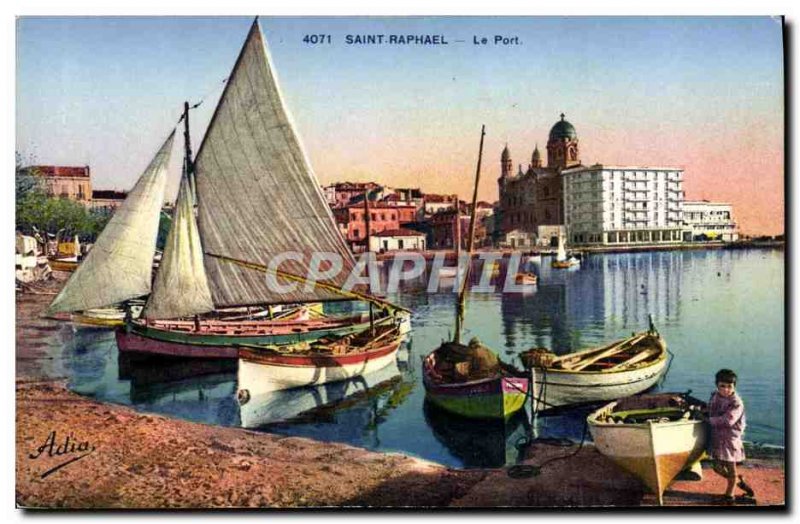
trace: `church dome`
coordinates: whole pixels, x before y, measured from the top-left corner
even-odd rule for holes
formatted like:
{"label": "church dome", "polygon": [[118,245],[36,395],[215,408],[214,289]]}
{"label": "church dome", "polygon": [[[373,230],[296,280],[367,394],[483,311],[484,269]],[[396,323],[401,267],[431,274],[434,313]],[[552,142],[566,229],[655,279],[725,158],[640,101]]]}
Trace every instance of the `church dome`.
{"label": "church dome", "polygon": [[565,114],[561,113],[561,120],[559,121],[550,129],[549,140],[557,140],[566,138],[570,140],[573,140],[577,138],[577,134],[573,125],[564,119]]}

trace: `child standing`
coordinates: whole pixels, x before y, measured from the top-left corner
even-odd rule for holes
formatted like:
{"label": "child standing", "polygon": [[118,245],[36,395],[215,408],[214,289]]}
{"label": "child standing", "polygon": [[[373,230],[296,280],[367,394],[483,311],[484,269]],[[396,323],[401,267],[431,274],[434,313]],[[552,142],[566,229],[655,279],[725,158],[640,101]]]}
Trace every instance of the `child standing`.
{"label": "child standing", "polygon": [[734,489],[737,485],[749,497],[753,497],[753,491],[740,474],[737,481],[737,463],[745,459],[742,437],[746,424],[746,420],[743,401],[735,391],[737,375],[729,369],[721,369],[715,376],[716,390],[711,396],[708,406],[708,421],[711,427],[711,439],[710,454],[713,460],[713,470],[728,480],[725,496],[726,500],[730,502],[734,501]]}

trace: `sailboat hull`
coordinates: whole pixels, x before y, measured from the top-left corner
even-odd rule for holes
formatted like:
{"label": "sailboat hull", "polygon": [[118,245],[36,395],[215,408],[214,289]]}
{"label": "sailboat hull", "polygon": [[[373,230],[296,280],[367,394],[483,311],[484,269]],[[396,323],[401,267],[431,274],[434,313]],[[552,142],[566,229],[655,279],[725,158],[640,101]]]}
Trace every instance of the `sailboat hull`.
{"label": "sailboat hull", "polygon": [[[369,322],[359,318],[311,320],[282,322],[278,321],[256,321],[242,322],[206,321],[201,324],[201,331],[192,331],[190,327],[194,324],[190,321],[181,321],[165,324],[163,328],[136,322],[130,324],[116,334],[117,344],[120,351],[134,352],[172,356],[204,358],[237,358],[237,345],[283,345],[315,340],[328,336],[342,336],[363,331],[369,328]],[[376,326],[395,321],[390,316],[375,322]],[[173,329],[176,325],[184,329]]]}
{"label": "sailboat hull", "polygon": [[255,397],[269,392],[340,381],[368,374],[379,370],[395,362],[401,340],[397,338],[385,345],[368,351],[342,355],[314,354],[295,355],[244,348],[239,349],[238,382],[240,392],[246,391],[250,397]]}

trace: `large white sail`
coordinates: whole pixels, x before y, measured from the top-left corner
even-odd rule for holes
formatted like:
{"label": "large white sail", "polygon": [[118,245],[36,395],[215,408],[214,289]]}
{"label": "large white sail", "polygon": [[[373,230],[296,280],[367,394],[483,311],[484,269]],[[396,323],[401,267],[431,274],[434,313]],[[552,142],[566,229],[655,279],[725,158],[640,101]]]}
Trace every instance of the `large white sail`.
{"label": "large white sail", "polygon": [[133,298],[148,294],[151,289],[152,267],[161,208],[163,204],[167,170],[175,133],[174,129],[143,173],[121,206],[117,209],[88,254],[49,307],[48,313],[80,311],[112,305]]}
{"label": "large white sail", "polygon": [[181,183],[170,230],[151,294],[143,312],[144,317],[150,319],[163,319],[180,317],[210,311],[214,309],[208,284],[203,266],[202,248],[194,214],[193,201],[187,177],[184,177]]}
{"label": "large white sail", "polygon": [[[327,281],[341,287],[355,263],[337,228],[285,108],[257,20],[251,29],[214,114],[195,161],[195,172],[199,211],[198,224],[205,254],[205,264],[214,304],[219,307],[277,303],[333,300],[343,298],[336,293],[319,289],[307,293],[300,284],[291,292],[279,292],[268,288],[264,273],[209,255],[219,255],[243,261],[266,265],[277,255],[289,252],[299,252],[303,261],[286,261],[279,269],[305,277],[313,252],[337,253],[345,263],[342,272]],[[289,283],[278,277],[278,283]]]}

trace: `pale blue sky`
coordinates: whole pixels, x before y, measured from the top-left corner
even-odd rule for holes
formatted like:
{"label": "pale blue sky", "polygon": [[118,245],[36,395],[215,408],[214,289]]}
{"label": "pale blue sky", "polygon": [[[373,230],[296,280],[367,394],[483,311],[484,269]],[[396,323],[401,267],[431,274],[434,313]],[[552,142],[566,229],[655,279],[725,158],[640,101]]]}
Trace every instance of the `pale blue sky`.
{"label": "pale blue sky", "polygon": [[[543,149],[549,128],[563,111],[578,130],[584,161],[617,159],[620,135],[699,133],[697,147],[723,147],[714,136],[736,148],[754,126],[765,129],[769,143],[782,142],[783,91],[781,25],[778,19],[719,17],[714,18],[496,17],[468,18],[283,18],[261,17],[261,26],[269,45],[285,97],[320,181],[372,178],[385,183],[420,179],[422,187],[435,173],[431,191],[442,191],[452,177],[473,170],[479,125],[487,124],[487,155],[493,164],[481,187],[482,197],[496,199],[494,157],[508,141],[516,163],[527,163],[535,142]],[[195,148],[250,25],[251,17],[193,18],[26,18],[17,20],[17,149],[25,158],[48,164],[91,165],[97,188],[129,188],[180,114],[183,101],[207,100],[193,118]],[[444,34],[450,46],[345,46],[344,34]],[[473,35],[519,35],[522,46],[472,46]],[[304,34],[331,34],[333,45],[307,45],[301,41]],[[687,164],[686,153],[672,163]],[[645,163],[631,157],[627,163]],[[780,132],[769,131],[772,122]]]}

